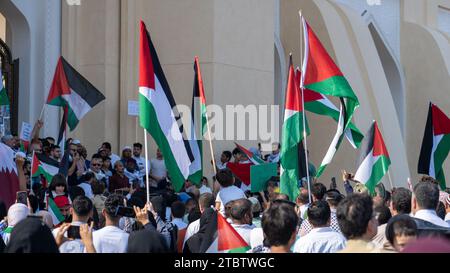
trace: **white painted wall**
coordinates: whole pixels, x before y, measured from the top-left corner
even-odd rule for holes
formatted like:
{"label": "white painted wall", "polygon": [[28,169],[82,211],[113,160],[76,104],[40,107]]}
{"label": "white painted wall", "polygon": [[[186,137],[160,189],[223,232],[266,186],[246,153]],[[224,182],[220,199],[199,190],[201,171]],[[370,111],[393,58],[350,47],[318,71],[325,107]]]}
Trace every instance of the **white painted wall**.
{"label": "white painted wall", "polygon": [[[61,2],[58,0],[42,0],[38,1],[28,0],[2,0],[0,3],[0,11],[6,18],[11,28],[11,33],[12,41],[7,42],[12,52],[14,59],[19,58],[20,62],[19,103],[19,127],[22,121],[33,123],[37,120],[47,97],[51,84],[56,64],[61,52],[60,46],[61,42]],[[50,109],[45,112],[44,119],[45,125],[42,131],[42,136],[50,136],[57,137],[59,126],[59,118],[58,109]]]}
{"label": "white painted wall", "polygon": [[357,11],[360,15],[366,10],[372,14],[383,35],[394,52],[397,58],[400,59],[400,19],[401,21],[400,13],[401,9],[400,4],[400,0],[330,0],[338,3],[346,5]]}
{"label": "white painted wall", "polygon": [[450,10],[440,7],[438,11],[438,29],[449,34],[450,36]]}

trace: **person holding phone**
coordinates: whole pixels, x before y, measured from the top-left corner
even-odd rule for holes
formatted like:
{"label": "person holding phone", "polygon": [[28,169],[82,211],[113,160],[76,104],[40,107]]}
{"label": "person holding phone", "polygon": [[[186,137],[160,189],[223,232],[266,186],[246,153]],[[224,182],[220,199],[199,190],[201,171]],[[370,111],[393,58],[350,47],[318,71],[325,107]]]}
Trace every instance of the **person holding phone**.
{"label": "person holding phone", "polygon": [[[53,234],[58,245],[61,253],[82,253],[87,251],[88,246],[93,248],[93,244],[88,242],[90,240],[83,240],[81,232],[81,226],[86,225],[90,219],[93,215],[93,205],[92,201],[88,198],[84,196],[79,196],[74,199],[70,212],[72,216],[72,222],[63,224],[62,226],[53,230]],[[91,226],[92,229],[92,223]]]}

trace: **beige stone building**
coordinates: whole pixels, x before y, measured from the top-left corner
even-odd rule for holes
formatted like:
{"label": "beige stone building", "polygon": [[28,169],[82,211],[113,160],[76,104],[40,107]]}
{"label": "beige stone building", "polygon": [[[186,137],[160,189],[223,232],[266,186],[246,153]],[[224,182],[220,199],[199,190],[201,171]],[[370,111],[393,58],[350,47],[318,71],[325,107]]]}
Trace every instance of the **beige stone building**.
{"label": "beige stone building", "polygon": [[[356,112],[354,123],[365,133],[373,119],[378,121],[391,157],[390,180],[387,175],[383,181],[386,187],[406,185],[407,178],[417,179],[417,162],[424,130],[429,100],[437,103],[445,113],[450,114],[450,0],[39,0],[1,0],[0,5],[0,37],[10,48],[13,60],[19,59],[19,76],[15,83],[18,94],[18,115],[15,121],[20,127],[21,121],[34,122],[39,116],[50,86],[57,59],[61,54],[106,96],[106,100],[86,116],[72,135],[85,143],[91,155],[104,140],[110,141],[116,153],[120,153],[120,148],[136,141],[143,142],[144,132],[139,126],[137,117],[128,115],[128,101],[138,99],[138,25],[140,18],[146,22],[177,104],[191,105],[193,78],[193,59],[196,54],[200,57],[208,104],[225,105],[281,105],[276,119],[281,122],[289,52],[293,53],[295,64],[300,65],[300,30],[298,10],[302,12],[349,81],[362,105]],[[308,143],[312,162],[318,167],[335,133],[336,123],[326,118],[306,113],[312,131]],[[359,153],[345,141],[321,179],[326,185],[334,175],[340,182],[340,169],[355,171]],[[44,112],[45,126],[43,135],[57,136],[60,115],[57,108],[48,107]],[[217,159],[221,150],[234,148],[231,140],[213,141]],[[257,140],[237,140],[244,145],[253,146],[265,139],[259,135]],[[210,154],[205,152],[205,167],[209,169]],[[150,140],[150,155],[154,156],[155,144]],[[450,159],[443,168],[450,174]],[[251,122],[251,117],[236,117]],[[279,125],[272,129],[279,133]]]}

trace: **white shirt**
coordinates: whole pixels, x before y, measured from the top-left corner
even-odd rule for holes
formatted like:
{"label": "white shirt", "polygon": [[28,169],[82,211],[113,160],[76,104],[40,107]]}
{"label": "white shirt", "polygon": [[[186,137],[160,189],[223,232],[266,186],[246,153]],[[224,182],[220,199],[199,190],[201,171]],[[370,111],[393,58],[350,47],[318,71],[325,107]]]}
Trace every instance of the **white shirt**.
{"label": "white shirt", "polygon": [[156,158],[155,159],[151,159],[150,163],[151,167],[151,174],[155,176],[162,177],[167,177],[167,171],[164,160],[160,160]]}
{"label": "white shirt", "polygon": [[415,213],[414,217],[422,220],[430,222],[433,224],[440,226],[449,228],[450,226],[447,222],[438,217],[435,211],[436,210],[430,210],[422,209],[424,210],[420,210]]}
{"label": "white shirt", "polygon": [[300,217],[304,220],[306,217],[306,212],[309,206],[309,204],[305,204],[305,205],[300,206]]}
{"label": "white shirt", "polygon": [[94,198],[94,194],[93,194],[91,185],[88,183],[84,182],[78,185],[78,186],[84,190],[85,194],[85,196],[89,198],[89,199],[93,199]]}
{"label": "white shirt", "polygon": [[129,234],[117,227],[113,226],[107,226],[97,231],[93,232],[93,243],[97,253],[126,253],[127,249],[128,241]]}
{"label": "white shirt", "polygon": [[268,158],[268,162],[273,163],[278,163],[280,159],[280,152],[279,152],[276,154],[271,153]]}
{"label": "white shirt", "polygon": [[91,169],[89,169],[88,172],[92,172],[95,176],[98,181],[103,180],[101,179],[106,178],[106,176],[101,169],[99,172],[95,172]]}
{"label": "white shirt", "polygon": [[232,224],[231,225],[246,242],[249,246],[251,243],[251,231],[255,228],[257,228],[253,225],[250,225],[246,224],[242,225]]}
{"label": "white shirt", "polygon": [[172,220],[172,224],[176,225],[179,231],[180,230],[187,228],[188,225],[184,222],[182,218],[175,218]]}
{"label": "white shirt", "polygon": [[324,227],[322,228],[315,228],[310,231],[307,235],[297,240],[294,246],[294,253],[335,253],[345,248],[346,244],[346,239],[339,233],[335,231],[329,227]]}
{"label": "white shirt", "polygon": [[136,171],[132,173],[130,172],[126,169],[124,169],[124,175],[129,179],[130,185],[136,180],[139,181],[140,187],[145,187],[143,180],[143,178],[140,173],[140,172],[136,170]]}
{"label": "white shirt", "polygon": [[[143,157],[134,157],[133,155],[133,158],[137,163],[141,177],[145,176],[145,167],[146,169],[145,162],[145,158]],[[149,161],[148,164],[149,172],[150,174],[151,165]]]}
{"label": "white shirt", "polygon": [[250,239],[250,245],[252,249],[259,246],[263,245],[264,241],[264,236],[263,229],[261,228],[255,228],[251,230]]}
{"label": "white shirt", "polygon": [[111,159],[111,166],[115,167],[114,166],[115,162],[120,160],[121,158],[117,155],[113,153],[112,153],[110,157]]}
{"label": "white shirt", "polygon": [[204,194],[205,193],[212,193],[212,190],[208,187],[206,185],[202,185],[199,189],[200,195]]}
{"label": "white shirt", "polygon": [[447,213],[445,217],[445,218],[444,222],[445,220],[450,226],[450,213]]}
{"label": "white shirt", "polygon": [[[85,249],[84,245],[80,239],[74,239],[76,240],[72,240],[64,242],[59,248],[60,253],[84,253]],[[52,232],[53,236],[56,238],[60,228],[55,228]],[[74,226],[80,226],[83,224],[87,224],[83,222],[72,222],[71,225]],[[67,230],[64,235],[67,239]]]}
{"label": "white shirt", "polygon": [[191,223],[187,228],[186,233],[184,238],[183,247],[184,249],[184,245],[188,239],[194,235],[199,231],[200,225],[200,219],[197,219],[197,220]]}
{"label": "white shirt", "polygon": [[222,188],[218,193],[215,201],[220,203],[220,213],[225,216],[225,206],[228,202],[243,198],[246,198],[244,192],[240,189],[233,185],[225,188]]}
{"label": "white shirt", "polygon": [[227,168],[227,164],[228,162],[223,163],[220,161],[216,161],[217,168],[220,170]]}

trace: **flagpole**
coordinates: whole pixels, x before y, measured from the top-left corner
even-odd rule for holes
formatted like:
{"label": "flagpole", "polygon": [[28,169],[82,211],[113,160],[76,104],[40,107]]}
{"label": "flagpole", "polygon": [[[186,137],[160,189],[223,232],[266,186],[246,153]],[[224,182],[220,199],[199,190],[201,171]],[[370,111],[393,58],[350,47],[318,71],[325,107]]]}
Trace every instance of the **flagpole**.
{"label": "flagpole", "polygon": [[146,183],[146,187],[147,203],[151,202],[150,201],[149,181],[148,162],[148,151],[147,134],[145,128],[143,128],[144,133],[145,159],[145,171]]}
{"label": "flagpole", "polygon": [[40,113],[39,119],[37,120],[41,120],[43,115],[43,113],[46,107],[46,106],[45,102]]}
{"label": "flagpole", "polygon": [[387,169],[388,179],[390,183],[391,188],[391,192],[394,187],[393,186],[393,185],[390,173],[389,169],[388,171]]}
{"label": "flagpole", "polygon": [[212,143],[210,128],[209,124],[209,120],[208,115],[206,110],[205,116],[206,114],[206,120],[208,136],[210,149],[212,160],[214,173],[214,177],[217,173],[216,163],[215,161],[213,148]]}
{"label": "flagpole", "polygon": [[[306,121],[306,117],[304,103],[304,90],[303,85],[301,80],[301,86],[300,86],[302,98],[302,104],[303,126],[303,130],[304,148],[305,152],[306,170],[308,187],[309,199],[309,203],[313,202],[312,201],[311,192],[311,187],[309,170],[309,166],[308,149],[307,142]],[[303,21],[302,10],[299,10],[300,26],[300,58],[301,66],[303,69]]]}

